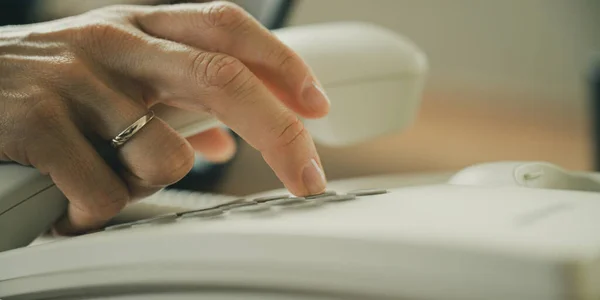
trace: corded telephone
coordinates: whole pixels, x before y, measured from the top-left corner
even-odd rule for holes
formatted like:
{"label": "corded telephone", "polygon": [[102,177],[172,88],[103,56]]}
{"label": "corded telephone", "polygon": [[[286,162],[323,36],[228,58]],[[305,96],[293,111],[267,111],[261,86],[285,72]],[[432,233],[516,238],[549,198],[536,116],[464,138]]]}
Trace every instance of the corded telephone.
{"label": "corded telephone", "polygon": [[[502,162],[475,166],[457,173],[409,181],[410,186],[401,187],[403,180],[398,177],[364,178],[330,183],[329,192],[304,198],[294,197],[282,190],[250,195],[242,199],[225,196],[211,197],[190,192],[164,191],[125,209],[114,224],[101,231],[77,237],[30,243],[64,211],[66,201],[49,180],[32,169],[13,165],[0,165],[0,252],[0,299],[198,299],[346,299],[598,299],[600,292],[600,175],[570,172],[546,163]],[[341,146],[399,130],[411,122],[416,113],[427,67],[425,56],[408,40],[379,27],[358,23],[340,23],[281,29],[276,34],[306,59],[322,82],[332,102],[331,114],[322,120],[304,120],[317,142]],[[166,109],[158,113],[185,136],[217,124],[206,116]]]}

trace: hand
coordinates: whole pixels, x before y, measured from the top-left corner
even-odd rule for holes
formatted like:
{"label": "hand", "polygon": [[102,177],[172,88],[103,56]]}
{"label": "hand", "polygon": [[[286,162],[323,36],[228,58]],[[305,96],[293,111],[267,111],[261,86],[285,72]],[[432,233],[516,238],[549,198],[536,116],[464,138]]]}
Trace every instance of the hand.
{"label": "hand", "polygon": [[60,234],[73,234],[99,227],[115,215],[129,202],[149,195],[163,187],[179,180],[189,172],[194,162],[194,147],[215,160],[227,159],[234,150],[231,138],[221,131],[212,130],[186,140],[160,119],[153,119],[129,141],[114,151],[121,167],[112,169],[95,145],[104,145],[158,103],[191,110],[210,112],[257,149],[284,184],[295,195],[317,194],[325,189],[325,178],[313,141],[295,114],[308,118],[322,117],[328,112],[329,104],[310,69],[298,56],[240,8],[230,3],[203,4],[148,7],[134,6],[116,6],[93,11],[82,15],[40,24],[0,28],[0,159],[33,166],[49,175],[70,201],[68,213],[55,227]]}

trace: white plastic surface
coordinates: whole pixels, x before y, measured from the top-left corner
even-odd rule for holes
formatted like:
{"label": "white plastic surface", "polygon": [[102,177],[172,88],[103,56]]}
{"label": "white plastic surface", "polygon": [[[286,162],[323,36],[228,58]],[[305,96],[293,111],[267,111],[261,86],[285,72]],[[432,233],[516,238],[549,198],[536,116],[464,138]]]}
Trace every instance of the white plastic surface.
{"label": "white plastic surface", "polygon": [[40,172],[37,169],[10,163],[0,163],[0,215],[22,201],[43,190],[53,185],[53,183],[48,176],[41,176]]}
{"label": "white plastic surface", "polygon": [[388,194],[364,197],[355,200],[330,204],[303,211],[284,211],[265,217],[236,217],[232,215],[214,219],[180,222],[104,232],[0,253],[0,297],[54,290],[93,289],[108,290],[126,287],[158,291],[210,287],[258,290],[301,291],[305,292],[356,295],[366,300],[380,297],[418,299],[596,299],[600,294],[597,286],[589,283],[597,282],[599,271],[600,236],[596,233],[600,225],[600,204],[597,193],[511,187],[492,188],[441,184],[394,189]]}
{"label": "white plastic surface", "polygon": [[545,162],[496,162],[479,164],[468,167],[454,175],[449,182],[458,185],[489,186],[516,186],[533,188],[590,191],[600,192],[600,179],[598,175],[581,173],[569,171],[564,169],[559,166]]}
{"label": "white plastic surface", "polygon": [[43,232],[62,215],[66,208],[66,198],[58,191],[48,176],[43,176],[34,168],[2,163],[0,167],[0,251],[26,246]]}

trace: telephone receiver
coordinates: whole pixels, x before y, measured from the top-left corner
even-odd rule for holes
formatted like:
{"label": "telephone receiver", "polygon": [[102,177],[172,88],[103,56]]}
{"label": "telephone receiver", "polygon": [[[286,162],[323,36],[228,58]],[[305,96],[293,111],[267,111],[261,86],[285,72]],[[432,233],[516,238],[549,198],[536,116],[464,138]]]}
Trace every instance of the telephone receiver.
{"label": "telephone receiver", "polygon": [[[303,119],[305,126],[317,143],[337,147],[344,147],[403,130],[412,123],[416,116],[427,71],[427,59],[423,52],[408,39],[382,27],[366,23],[342,22],[280,29],[273,32],[280,40],[297,52],[314,71],[331,102],[330,112],[326,117],[314,120]],[[1,164],[0,172],[0,251],[26,246],[47,229],[66,211],[67,200],[47,176],[43,176],[33,168],[11,164]],[[153,108],[156,114],[185,137],[190,136],[222,124],[209,113],[192,112],[162,105]]]}
{"label": "telephone receiver", "polygon": [[[283,28],[272,32],[283,42],[297,52],[312,69],[321,83],[331,102],[330,112],[326,117],[316,120],[303,118],[303,122],[315,141],[328,146],[348,146],[402,130],[414,120],[418,109],[427,70],[427,60],[425,55],[409,40],[391,31],[371,24],[347,22]],[[164,119],[184,136],[190,136],[221,124],[211,114],[194,112],[158,104],[154,109],[157,115]]]}

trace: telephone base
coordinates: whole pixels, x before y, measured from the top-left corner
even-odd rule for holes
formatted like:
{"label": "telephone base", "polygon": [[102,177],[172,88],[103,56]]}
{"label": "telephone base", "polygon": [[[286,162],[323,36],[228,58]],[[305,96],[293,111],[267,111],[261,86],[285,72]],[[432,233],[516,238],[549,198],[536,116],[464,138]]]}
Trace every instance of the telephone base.
{"label": "telephone base", "polygon": [[[597,193],[517,187],[482,187],[423,182],[416,185],[369,191],[334,190],[338,195],[325,195],[311,199],[263,197],[224,201],[219,207],[164,215],[157,218],[116,225],[101,232],[0,253],[0,299],[41,299],[47,296],[67,296],[100,299],[108,294],[125,299],[163,293],[186,293],[211,299],[229,299],[215,291],[270,294],[278,299],[309,297],[313,299],[567,299],[597,299],[600,294],[600,237],[597,233],[599,227],[600,203]],[[339,186],[352,187],[349,180]]]}

